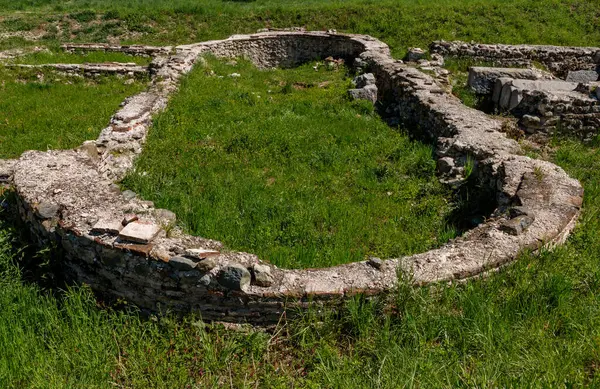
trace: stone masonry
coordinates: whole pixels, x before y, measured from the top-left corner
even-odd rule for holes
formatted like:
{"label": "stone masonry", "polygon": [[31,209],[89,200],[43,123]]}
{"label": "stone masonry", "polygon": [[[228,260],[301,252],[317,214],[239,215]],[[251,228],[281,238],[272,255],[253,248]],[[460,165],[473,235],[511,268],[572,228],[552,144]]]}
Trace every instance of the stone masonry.
{"label": "stone masonry", "polygon": [[[535,135],[536,141],[541,141],[554,134],[574,136],[584,141],[592,140],[600,131],[599,81],[600,73],[600,48],[588,47],[567,47],[520,45],[497,45],[438,41],[429,46],[432,52],[446,56],[472,59],[502,66],[529,66],[526,68],[471,67],[469,73],[469,85],[477,94],[490,96],[495,108],[500,112],[508,112],[519,119],[519,125],[526,135]],[[535,62],[548,68],[553,74],[534,68]]]}
{"label": "stone masonry", "polygon": [[449,57],[456,57],[471,58],[477,61],[490,63],[494,66],[530,67],[536,63],[543,65],[553,73],[562,78],[566,77],[571,70],[596,70],[600,63],[600,48],[594,47],[570,47],[539,45],[522,45],[488,44],[469,43],[458,41],[449,42],[445,41],[435,41],[430,46],[430,52]]}
{"label": "stone masonry", "polygon": [[[384,294],[395,288],[399,281],[398,272],[404,272],[415,285],[463,279],[487,272],[514,260],[522,250],[534,250],[562,243],[575,225],[582,204],[583,188],[555,164],[525,157],[518,143],[505,137],[502,131],[503,121],[467,107],[437,84],[431,76],[392,58],[387,45],[371,37],[330,32],[268,31],[250,35],[236,35],[227,39],[167,48],[135,49],[135,53],[145,52],[154,57],[152,82],[147,90],[126,100],[96,141],[86,142],[76,150],[26,152],[18,160],[0,162],[0,178],[12,184],[17,195],[20,214],[39,245],[55,242],[65,253],[64,268],[74,280],[89,284],[96,292],[133,302],[143,309],[201,313],[203,319],[270,324],[309,306],[334,306],[350,296]],[[166,210],[160,210],[129,191],[122,192],[115,183],[132,167],[136,156],[141,152],[154,114],[165,107],[181,76],[190,71],[199,57],[208,53],[224,58],[245,56],[261,67],[290,66],[331,56],[364,66],[374,77],[378,98],[392,100],[402,124],[415,135],[432,140],[439,160],[444,161],[443,178],[464,181],[465,161],[473,161],[472,175],[495,194],[497,209],[486,222],[440,248],[408,257],[366,261],[319,269],[290,270],[278,268],[249,253],[224,251],[220,242],[187,235],[177,228],[168,228],[176,216]],[[131,47],[116,47],[105,45],[77,45],[78,50],[112,50],[132,51]]]}

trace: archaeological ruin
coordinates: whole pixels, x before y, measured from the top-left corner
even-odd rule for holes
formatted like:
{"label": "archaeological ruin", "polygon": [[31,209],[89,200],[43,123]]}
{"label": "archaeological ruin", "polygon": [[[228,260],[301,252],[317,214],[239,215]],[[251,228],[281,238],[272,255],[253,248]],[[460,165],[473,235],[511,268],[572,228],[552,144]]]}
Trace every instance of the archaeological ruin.
{"label": "archaeological ruin", "polygon": [[[406,62],[392,58],[387,45],[371,36],[323,32],[309,32],[296,29],[232,36],[228,39],[170,47],[90,45],[64,45],[65,51],[116,51],[153,57],[147,69],[133,64],[75,65],[51,65],[59,70],[90,75],[108,72],[128,74],[147,73],[152,78],[147,90],[126,100],[97,139],[87,141],[75,150],[29,151],[14,160],[0,161],[0,179],[15,192],[19,214],[38,246],[57,245],[63,252],[65,273],[74,281],[87,284],[103,295],[124,299],[150,311],[197,312],[206,320],[271,324],[306,307],[333,306],[354,295],[378,296],[394,289],[401,280],[420,285],[466,279],[495,270],[513,261],[524,249],[533,251],[563,243],[577,222],[584,194],[580,183],[555,164],[525,156],[520,143],[505,134],[506,119],[464,106],[443,80],[449,74],[443,67],[445,57],[469,58],[487,64],[470,68],[469,84],[477,94],[488,97],[496,109],[514,116],[526,134],[570,133],[585,140],[595,136],[600,125],[598,69],[600,49],[541,46],[482,45],[459,42],[434,42],[429,49],[430,56],[422,50],[411,49]],[[454,187],[476,181],[474,189],[487,193],[494,209],[481,224],[439,248],[409,257],[369,260],[327,268],[294,270],[278,268],[249,253],[224,251],[219,241],[188,235],[176,227],[166,232],[166,228],[176,217],[170,210],[159,209],[130,191],[121,191],[117,184],[134,165],[135,158],[141,153],[155,113],[165,108],[182,75],[190,71],[198,59],[209,52],[218,57],[247,57],[260,68],[294,66],[312,60],[343,59],[361,74],[349,95],[381,104],[389,122],[401,124],[413,135],[434,144],[440,180]]]}

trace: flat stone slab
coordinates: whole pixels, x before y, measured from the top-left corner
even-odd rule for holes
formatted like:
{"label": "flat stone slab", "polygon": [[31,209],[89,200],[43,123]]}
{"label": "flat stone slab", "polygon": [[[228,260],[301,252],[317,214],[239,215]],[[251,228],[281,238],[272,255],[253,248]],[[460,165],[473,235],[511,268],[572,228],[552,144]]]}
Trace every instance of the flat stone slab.
{"label": "flat stone slab", "polygon": [[524,91],[538,91],[550,93],[557,93],[574,92],[577,88],[579,84],[577,83],[558,80],[532,80],[512,79],[503,77],[496,80],[492,97],[493,102],[498,104],[500,109],[509,111],[517,107],[520,103],[522,99]]}
{"label": "flat stone slab", "polygon": [[520,90],[536,90],[548,92],[574,91],[577,87],[578,83],[574,82],[570,82],[558,80],[541,80],[537,81],[521,79],[516,79],[512,81],[512,86]]}
{"label": "flat stone slab", "polygon": [[468,84],[477,94],[488,94],[492,92],[496,80],[502,77],[506,77],[514,79],[539,80],[544,79],[551,79],[552,76],[538,69],[524,68],[507,68],[485,67],[471,67],[469,70]]}
{"label": "flat stone slab", "polygon": [[128,224],[120,231],[119,236],[120,239],[134,242],[147,244],[151,242],[157,236],[161,229],[160,227],[155,224],[150,222],[139,221],[135,221]]}

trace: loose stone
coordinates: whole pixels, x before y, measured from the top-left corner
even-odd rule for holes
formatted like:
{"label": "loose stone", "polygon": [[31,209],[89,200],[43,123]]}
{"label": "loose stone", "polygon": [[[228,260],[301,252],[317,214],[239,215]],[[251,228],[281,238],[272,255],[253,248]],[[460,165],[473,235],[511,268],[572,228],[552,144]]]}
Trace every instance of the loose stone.
{"label": "loose stone", "polygon": [[519,235],[525,231],[533,222],[535,218],[525,215],[521,215],[523,216],[518,216],[503,223],[500,227],[501,230],[511,235]]}
{"label": "loose stone", "polygon": [[363,88],[354,89],[350,89],[348,92],[350,97],[354,100],[365,100],[370,101],[374,104],[377,100],[377,94],[378,90],[375,85],[368,85]]}
{"label": "loose stone", "polygon": [[95,161],[99,160],[98,147],[97,149],[96,142],[94,141],[85,141],[80,148],[87,155],[93,160]]}
{"label": "loose stone", "polygon": [[380,258],[376,257],[370,257],[367,262],[368,264],[376,269],[380,270],[383,265],[383,261]]}
{"label": "loose stone", "polygon": [[271,273],[271,269],[269,266],[260,264],[254,264],[253,268],[254,284],[264,287],[268,287],[272,285],[274,280]]}
{"label": "loose stone", "polygon": [[117,193],[117,195],[121,191],[119,186],[118,185],[113,183],[109,185],[109,191],[112,193]]}
{"label": "loose stone", "polygon": [[156,225],[152,223],[148,222],[136,221],[129,224],[122,229],[119,235],[119,239],[126,240],[146,244],[150,242],[157,236],[161,229]]}

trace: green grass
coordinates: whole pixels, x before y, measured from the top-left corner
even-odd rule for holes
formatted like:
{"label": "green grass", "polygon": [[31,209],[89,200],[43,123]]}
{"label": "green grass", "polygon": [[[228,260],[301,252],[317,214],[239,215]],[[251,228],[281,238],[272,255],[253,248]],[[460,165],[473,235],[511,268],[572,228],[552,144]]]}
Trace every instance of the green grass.
{"label": "green grass", "polygon": [[[600,387],[600,218],[600,144],[582,145],[575,141],[560,141],[552,159],[581,181],[585,188],[584,211],[579,225],[565,246],[538,256],[523,254],[515,264],[484,280],[475,280],[459,285],[413,289],[401,286],[388,303],[353,301],[337,313],[326,311],[324,317],[311,314],[294,321],[274,335],[254,331],[240,333],[202,324],[191,316],[179,321],[168,317],[143,320],[136,315],[111,311],[96,303],[86,288],[73,288],[63,293],[44,290],[14,268],[24,262],[47,263],[45,255],[32,256],[29,252],[14,252],[14,231],[2,223],[0,231],[0,388],[71,388],[302,387],[306,388],[495,387]],[[373,34],[391,45],[396,56],[402,55],[409,46],[426,46],[432,39],[458,39],[488,42],[565,44],[597,46],[600,39],[598,2],[594,1],[487,0],[459,1],[406,0],[290,1],[259,0],[251,2],[131,0],[116,2],[105,0],[0,0],[0,32],[44,28],[49,35],[37,43],[17,38],[0,39],[0,49],[73,40],[105,41],[109,37],[119,36],[123,42],[180,43],[218,38],[263,27],[307,26]],[[3,150],[20,146],[0,143]]]}
{"label": "green grass", "polygon": [[108,77],[93,81],[71,77],[65,78],[52,72],[14,71],[0,66],[0,158],[15,158],[27,150],[66,149],[76,147],[86,140],[95,139],[102,128],[106,127],[109,119],[117,110],[124,98],[139,91],[144,87],[141,81],[127,86],[122,78]]}
{"label": "green grass", "polygon": [[[122,41],[163,44],[184,43],[224,38],[234,33],[253,32],[260,28],[299,26],[320,30],[333,28],[341,31],[370,34],[389,44],[397,57],[403,55],[410,46],[426,47],[431,41],[437,39],[511,43],[593,45],[600,41],[600,30],[598,26],[598,8],[594,1],[578,0],[444,0],[384,0],[380,1],[364,0],[329,1],[316,0],[294,1],[259,0],[255,1],[185,0],[170,2],[159,0],[130,0],[117,2],[106,0],[75,0],[67,2],[60,1],[2,0],[0,10],[4,10],[5,18],[0,24],[0,30],[39,30],[47,32],[46,39],[53,41],[105,41],[118,36]],[[12,10],[26,11],[16,13]]]}
{"label": "green grass", "polygon": [[[99,308],[87,289],[74,288],[54,296],[29,283],[16,273],[13,265],[31,256],[15,254],[11,246],[13,230],[4,226],[0,231],[0,372],[0,386],[8,388],[126,387],[131,388],[216,387],[255,388],[387,388],[410,387],[447,388],[460,387],[571,388],[600,386],[600,239],[597,232],[600,228],[600,149],[597,144],[584,146],[574,141],[559,142],[554,160],[583,182],[585,189],[584,212],[578,227],[565,246],[538,256],[523,254],[516,263],[487,278],[457,285],[417,288],[402,286],[385,301],[356,299],[337,312],[308,313],[272,334],[251,330],[240,332],[226,330],[219,325],[204,325],[193,317],[177,320],[167,317],[142,320],[136,315]],[[41,254],[37,262],[47,262]]]}
{"label": "green grass", "polygon": [[[249,251],[279,266],[292,267],[318,267],[363,260],[368,255],[395,257],[423,251],[436,246],[454,236],[454,230],[445,223],[452,209],[446,198],[450,193],[437,181],[431,147],[409,140],[407,135],[388,127],[373,111],[372,104],[348,101],[346,90],[351,86],[344,69],[331,72],[322,67],[317,73],[309,63],[297,69],[260,71],[245,60],[231,66],[213,59],[199,67],[182,83],[179,93],[171,100],[168,110],[156,118],[146,146],[133,173],[125,180],[125,185],[161,207],[175,211],[183,224],[191,233],[223,241],[229,249]],[[242,74],[239,78],[229,77],[233,73]]]}

